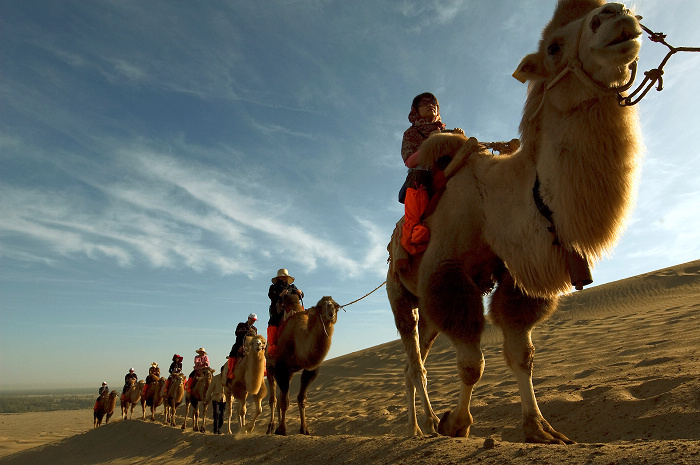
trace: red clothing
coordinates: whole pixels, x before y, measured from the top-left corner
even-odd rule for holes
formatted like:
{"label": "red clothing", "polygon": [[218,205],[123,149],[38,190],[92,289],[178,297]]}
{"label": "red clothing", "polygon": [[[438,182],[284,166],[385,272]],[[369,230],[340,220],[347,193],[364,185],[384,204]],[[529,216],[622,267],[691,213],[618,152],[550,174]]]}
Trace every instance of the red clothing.
{"label": "red clothing", "polygon": [[209,360],[208,356],[205,354],[203,355],[199,355],[195,356],[194,360],[194,364],[195,370],[200,370],[198,369],[209,367]]}

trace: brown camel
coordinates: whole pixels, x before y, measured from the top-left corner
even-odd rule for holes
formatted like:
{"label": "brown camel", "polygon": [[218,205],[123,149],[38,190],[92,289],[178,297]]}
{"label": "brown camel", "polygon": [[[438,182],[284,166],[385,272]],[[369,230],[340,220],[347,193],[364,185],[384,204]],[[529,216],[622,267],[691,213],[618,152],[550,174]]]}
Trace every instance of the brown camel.
{"label": "brown camel", "polygon": [[128,415],[128,419],[132,419],[134,407],[139,403],[145,384],[145,380],[140,380],[137,382],[130,378],[129,383],[130,386],[126,393],[122,394],[120,400],[120,404],[122,415],[122,419],[126,420]]}
{"label": "brown camel", "polygon": [[[182,430],[186,429],[187,418],[189,414],[190,403],[192,407],[192,422],[194,431],[205,432],[206,415],[207,405],[205,401],[207,391],[212,380],[214,369],[207,367],[202,369],[196,376],[196,380],[193,385],[190,391],[186,391],[184,396],[185,400],[185,412]],[[202,423],[200,427],[199,423],[199,405],[201,401],[203,411],[202,416]]]}
{"label": "brown camel", "polygon": [[[510,155],[493,156],[478,147],[477,141],[454,135],[437,135],[426,140],[421,149],[426,160],[455,155],[445,171],[449,181],[433,213],[426,220],[432,236],[425,252],[413,258],[408,271],[390,267],[386,288],[407,356],[406,377],[410,434],[422,434],[416,419],[414,402],[417,389],[426,416],[425,433],[467,437],[473,420],[469,408],[473,387],[483,374],[484,362],[479,342],[485,322],[482,296],[494,287],[488,317],[503,331],[505,361],[515,374],[521,399],[525,441],[541,443],[572,443],[546,421],[539,410],[532,385],[534,351],[530,330],[555,311],[559,294],[570,291],[572,283],[579,280],[570,258],[577,256],[592,263],[606,253],[618,239],[632,207],[641,148],[636,110],[618,105],[616,94],[623,89],[639,50],[642,31],[635,16],[622,5],[592,0],[559,0],[554,16],[543,32],[538,51],[524,58],[513,76],[530,85],[520,128],[522,148]],[[442,330],[455,345],[461,387],[456,409],[438,420],[430,406],[424,362],[436,335]],[[399,246],[394,238],[389,247],[393,256]]]}
{"label": "brown camel", "polygon": [[166,395],[165,402],[166,406],[165,413],[165,423],[175,427],[176,423],[175,418],[176,411],[184,396],[185,390],[184,386],[186,381],[185,375],[181,373],[176,374],[172,374],[169,379],[170,381],[169,387]]}
{"label": "brown camel", "polygon": [[[302,370],[300,390],[297,399],[300,415],[300,433],[308,435],[309,431],[307,425],[305,411],[308,390],[311,383],[318,375],[320,366],[330,348],[339,305],[330,297],[324,297],[314,306],[305,311],[297,294],[288,294],[284,296],[282,304],[287,318],[278,329],[277,343],[278,353],[277,357],[267,359],[267,376],[270,394],[269,402],[271,417],[267,432],[286,436],[286,414],[289,404],[289,389],[292,378],[297,371]],[[279,384],[280,391],[279,412],[279,425],[275,430],[275,414],[276,398],[275,381]]]}
{"label": "brown camel", "polygon": [[94,410],[94,427],[96,428],[101,425],[103,419],[106,414],[105,423],[109,423],[110,418],[113,414],[116,404],[117,393],[115,389],[110,392],[105,391],[100,397],[97,402],[97,406]]}
{"label": "brown camel", "polygon": [[[237,401],[237,412],[239,427],[239,432],[245,431],[249,433],[253,431],[258,417],[262,412],[262,403],[267,393],[267,387],[265,383],[265,375],[266,363],[265,352],[267,344],[265,338],[260,335],[246,337],[245,344],[245,355],[237,363],[234,370],[234,378],[227,380],[228,363],[224,365],[224,372],[223,379],[227,379],[225,388],[225,393],[228,411],[228,433],[232,435],[231,422],[233,407],[233,398]],[[245,416],[247,412],[246,401],[249,394],[253,396],[257,411],[246,428]]]}
{"label": "brown camel", "polygon": [[155,414],[158,406],[162,405],[165,395],[165,391],[166,379],[162,377],[158,378],[157,376],[149,375],[146,386],[145,393],[141,399],[141,404],[143,412],[142,420],[145,420],[145,416],[146,406],[150,407],[151,415],[151,421],[155,421]]}

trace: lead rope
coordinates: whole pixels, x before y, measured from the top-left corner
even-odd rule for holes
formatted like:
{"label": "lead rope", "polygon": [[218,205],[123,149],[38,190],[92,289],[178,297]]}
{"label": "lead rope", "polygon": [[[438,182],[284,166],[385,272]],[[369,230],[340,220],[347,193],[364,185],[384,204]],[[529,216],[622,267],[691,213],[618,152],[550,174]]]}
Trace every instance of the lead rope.
{"label": "lead rope", "polygon": [[347,311],[343,308],[350,305],[351,305],[367,297],[373,293],[386,284],[386,281],[385,281],[371,291],[358,299],[355,300],[351,302],[341,306],[338,307],[341,309],[343,309],[343,311]]}

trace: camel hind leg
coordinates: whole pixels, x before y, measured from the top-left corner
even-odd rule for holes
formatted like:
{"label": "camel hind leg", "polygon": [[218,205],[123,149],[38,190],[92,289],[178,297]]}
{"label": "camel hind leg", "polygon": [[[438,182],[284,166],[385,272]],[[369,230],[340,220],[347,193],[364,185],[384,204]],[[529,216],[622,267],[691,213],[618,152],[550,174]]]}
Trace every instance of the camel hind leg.
{"label": "camel hind leg", "polygon": [[557,298],[535,298],[524,295],[515,285],[512,277],[507,272],[501,279],[492,299],[490,311],[491,318],[495,324],[501,328],[504,338],[504,347],[503,351],[506,362],[515,375],[521,400],[524,433],[526,442],[557,444],[574,444],[571,440],[551,427],[541,414],[536,399],[532,382],[532,375],[535,349],[531,339],[531,332],[534,326],[548,317],[556,310]]}
{"label": "camel hind leg", "polygon": [[[387,276],[387,291],[394,316],[396,326],[401,338],[407,358],[407,362],[404,371],[406,392],[408,407],[409,435],[418,436],[423,434],[432,435],[437,435],[438,419],[431,406],[427,391],[427,373],[424,367],[424,362],[427,351],[437,333],[430,335],[426,332],[425,337],[426,349],[422,356],[419,328],[419,316],[416,298],[407,291],[400,282],[396,281],[392,276]],[[418,425],[415,408],[415,399],[416,391],[421,401],[422,407],[426,417],[423,432]],[[427,330],[430,326],[421,324]]]}

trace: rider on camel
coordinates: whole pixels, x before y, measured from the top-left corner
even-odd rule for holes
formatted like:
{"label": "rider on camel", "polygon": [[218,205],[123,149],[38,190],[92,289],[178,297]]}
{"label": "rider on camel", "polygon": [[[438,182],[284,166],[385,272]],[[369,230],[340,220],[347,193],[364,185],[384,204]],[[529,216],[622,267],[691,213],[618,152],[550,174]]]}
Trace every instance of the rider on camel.
{"label": "rider on camel", "polygon": [[[430,197],[439,183],[445,181],[441,171],[445,166],[420,166],[417,160],[421,143],[434,133],[449,132],[464,134],[461,128],[446,131],[445,124],[441,121],[440,108],[437,98],[431,93],[426,92],[416,96],[413,100],[408,118],[412,125],[404,132],[401,150],[402,159],[409,170],[406,180],[399,194],[399,201],[405,204],[405,218],[402,230],[401,242],[407,252],[412,255],[416,254],[424,250],[429,239],[429,232],[423,223],[422,217]],[[407,263],[407,259],[402,257],[400,268],[404,267],[403,262]]]}
{"label": "rider on camel", "polygon": [[169,388],[172,376],[181,374],[182,370],[182,365],[183,357],[177,354],[173,354],[172,362],[169,368],[169,377],[166,382],[166,392]]}
{"label": "rider on camel", "polygon": [[254,313],[250,313],[246,322],[242,322],[237,325],[235,332],[236,339],[231,349],[228,359],[228,378],[233,379],[234,371],[237,360],[244,355],[243,350],[244,343],[247,336],[253,336],[257,335],[257,329],[254,325],[255,321],[257,321],[257,315]]}
{"label": "rider on camel", "polygon": [[194,370],[190,373],[187,384],[187,389],[190,390],[193,384],[198,377],[202,370],[209,367],[209,359],[207,354],[204,348],[200,348],[196,351],[197,355],[194,357]]}
{"label": "rider on camel", "polygon": [[275,357],[277,354],[277,348],[276,344],[278,328],[284,315],[280,305],[284,295],[291,292],[296,294],[303,299],[304,293],[293,284],[295,278],[289,275],[287,269],[279,269],[276,277],[271,279],[272,283],[269,289],[268,296],[271,301],[269,309],[270,319],[269,317],[267,332],[267,348],[269,357]]}

